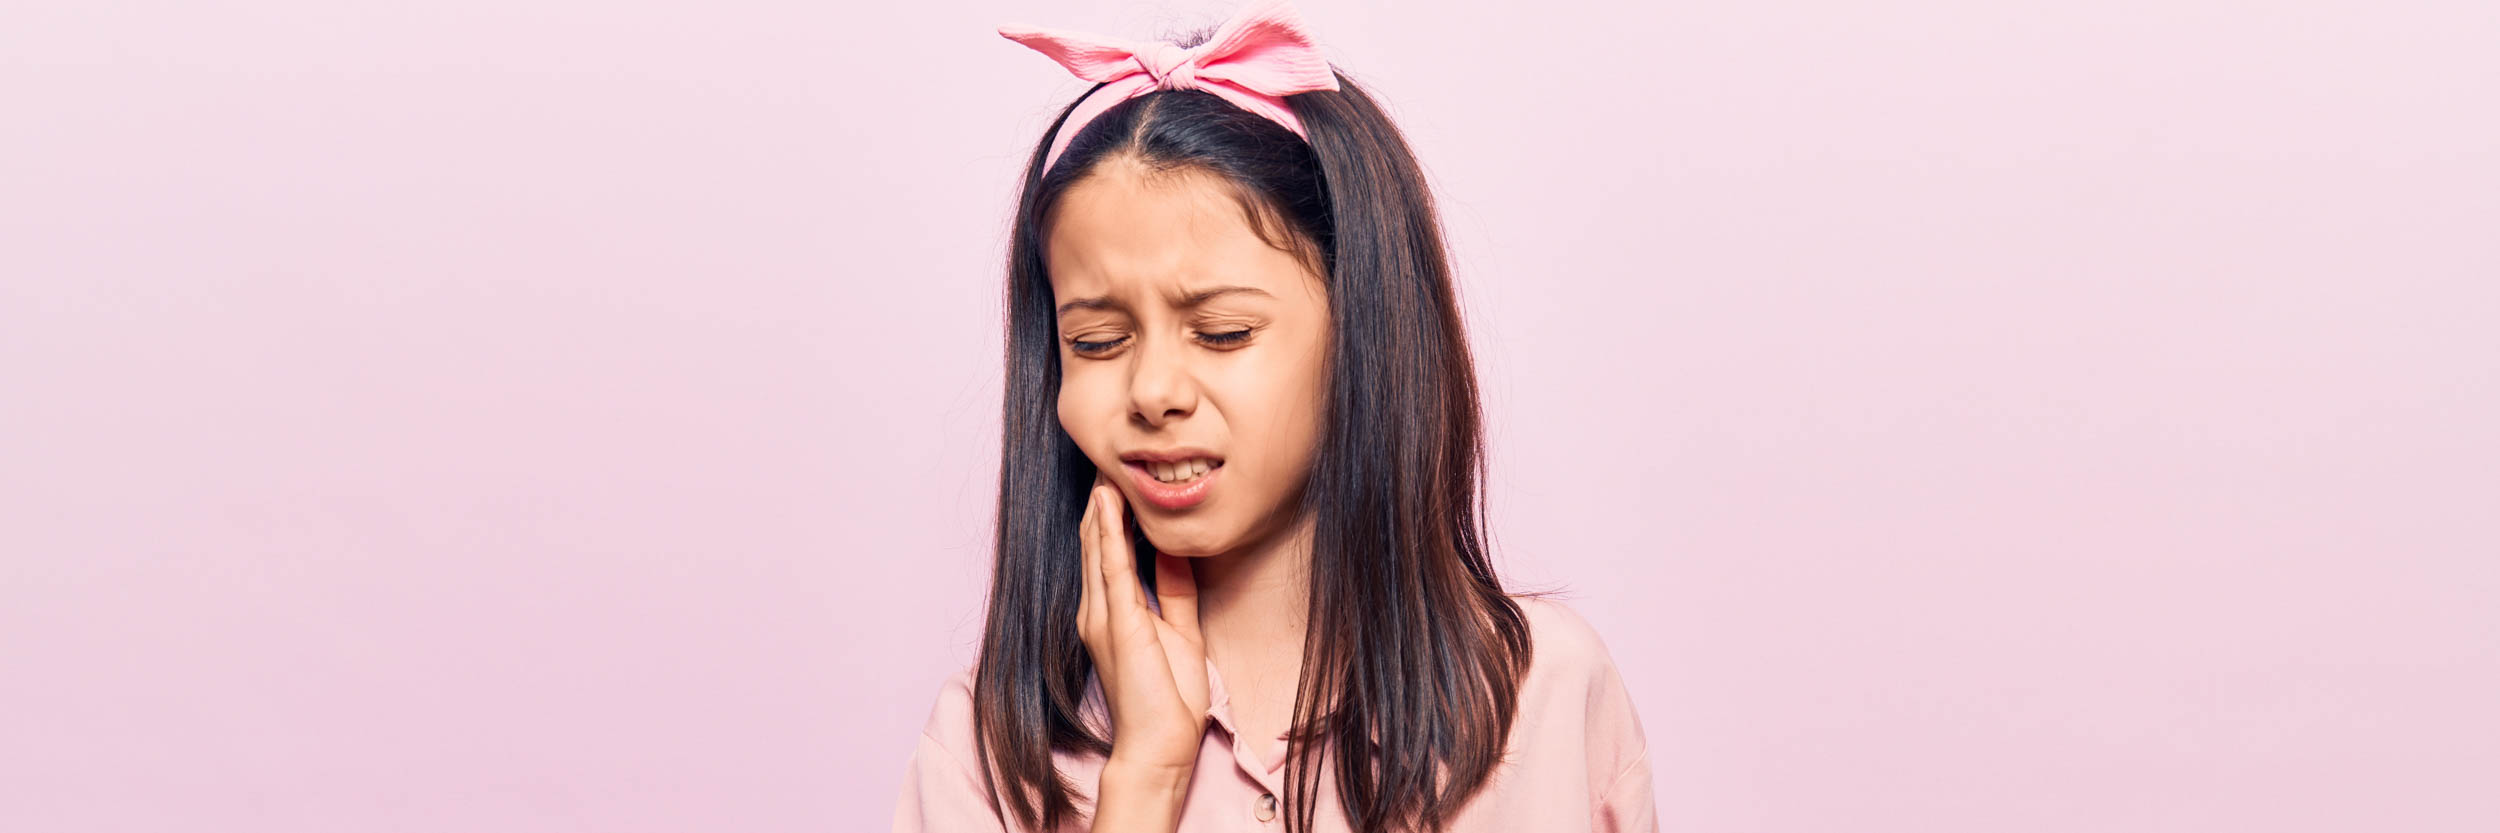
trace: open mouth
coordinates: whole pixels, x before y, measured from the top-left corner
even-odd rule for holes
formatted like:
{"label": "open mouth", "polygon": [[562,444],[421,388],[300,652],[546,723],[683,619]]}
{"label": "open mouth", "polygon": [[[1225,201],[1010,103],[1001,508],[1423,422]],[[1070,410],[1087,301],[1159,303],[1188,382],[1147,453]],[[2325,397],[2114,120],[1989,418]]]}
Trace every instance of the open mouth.
{"label": "open mouth", "polygon": [[1219,459],[1200,458],[1176,463],[1166,463],[1150,461],[1133,461],[1133,465],[1143,468],[1147,474],[1157,482],[1172,485],[1185,485],[1204,478],[1211,472],[1223,465],[1223,461]]}
{"label": "open mouth", "polygon": [[1145,503],[1166,510],[1183,510],[1195,506],[1209,498],[1223,469],[1223,461],[1207,458],[1171,462],[1131,460],[1123,462],[1135,486],[1137,496]]}

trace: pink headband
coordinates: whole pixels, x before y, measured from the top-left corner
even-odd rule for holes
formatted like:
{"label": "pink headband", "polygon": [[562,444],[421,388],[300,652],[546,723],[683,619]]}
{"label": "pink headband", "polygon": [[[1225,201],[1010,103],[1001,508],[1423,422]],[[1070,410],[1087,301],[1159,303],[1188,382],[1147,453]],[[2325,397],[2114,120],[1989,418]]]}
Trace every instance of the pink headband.
{"label": "pink headband", "polygon": [[1341,89],[1299,15],[1283,0],[1252,0],[1199,46],[1185,48],[1162,42],[1139,43],[1106,36],[1009,24],[998,28],[1000,34],[1045,54],[1082,79],[1107,83],[1073,109],[1056,135],[1043,164],[1046,173],[1073,136],[1093,118],[1122,101],[1160,89],[1201,89],[1285,126],[1308,141],[1308,134],[1282,97],[1300,92]]}

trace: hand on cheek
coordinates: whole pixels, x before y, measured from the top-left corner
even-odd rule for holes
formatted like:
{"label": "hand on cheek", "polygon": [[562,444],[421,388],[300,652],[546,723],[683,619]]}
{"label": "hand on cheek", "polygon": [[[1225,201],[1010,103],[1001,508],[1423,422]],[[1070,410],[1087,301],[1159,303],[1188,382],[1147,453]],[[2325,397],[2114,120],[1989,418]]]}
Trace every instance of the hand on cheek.
{"label": "hand on cheek", "polygon": [[1094,660],[1113,722],[1114,763],[1168,772],[1188,772],[1195,762],[1210,700],[1203,642],[1197,623],[1195,586],[1190,566],[1177,557],[1157,554],[1159,612],[1148,606],[1126,529],[1124,496],[1099,470],[1080,524],[1082,567],[1079,624],[1080,637]]}

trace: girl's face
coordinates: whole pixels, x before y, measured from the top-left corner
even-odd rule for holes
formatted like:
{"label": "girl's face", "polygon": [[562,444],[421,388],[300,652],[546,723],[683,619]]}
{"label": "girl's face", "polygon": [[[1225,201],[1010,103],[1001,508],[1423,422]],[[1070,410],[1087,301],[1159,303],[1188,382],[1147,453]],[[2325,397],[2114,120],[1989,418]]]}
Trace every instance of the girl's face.
{"label": "girl's face", "polygon": [[[1049,221],[1044,255],[1056,306],[1062,373],[1056,408],[1062,428],[1119,489],[1155,549],[1181,557],[1228,553],[1290,526],[1318,439],[1330,322],[1322,277],[1300,257],[1263,239],[1216,177],[1195,171],[1151,177],[1131,161],[1114,158],[1065,193]],[[1184,483],[1194,465],[1165,466],[1173,456],[1214,468]]]}

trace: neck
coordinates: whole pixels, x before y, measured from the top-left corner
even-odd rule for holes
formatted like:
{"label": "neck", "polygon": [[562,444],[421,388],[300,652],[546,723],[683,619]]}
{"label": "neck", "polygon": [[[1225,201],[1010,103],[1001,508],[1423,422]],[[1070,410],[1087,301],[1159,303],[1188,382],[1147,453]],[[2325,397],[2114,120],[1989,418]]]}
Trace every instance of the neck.
{"label": "neck", "polygon": [[1208,656],[1225,666],[1237,659],[1257,666],[1279,661],[1298,664],[1307,621],[1308,585],[1314,525],[1312,515],[1307,515],[1233,551],[1193,559],[1191,565],[1199,596],[1199,620]]}

